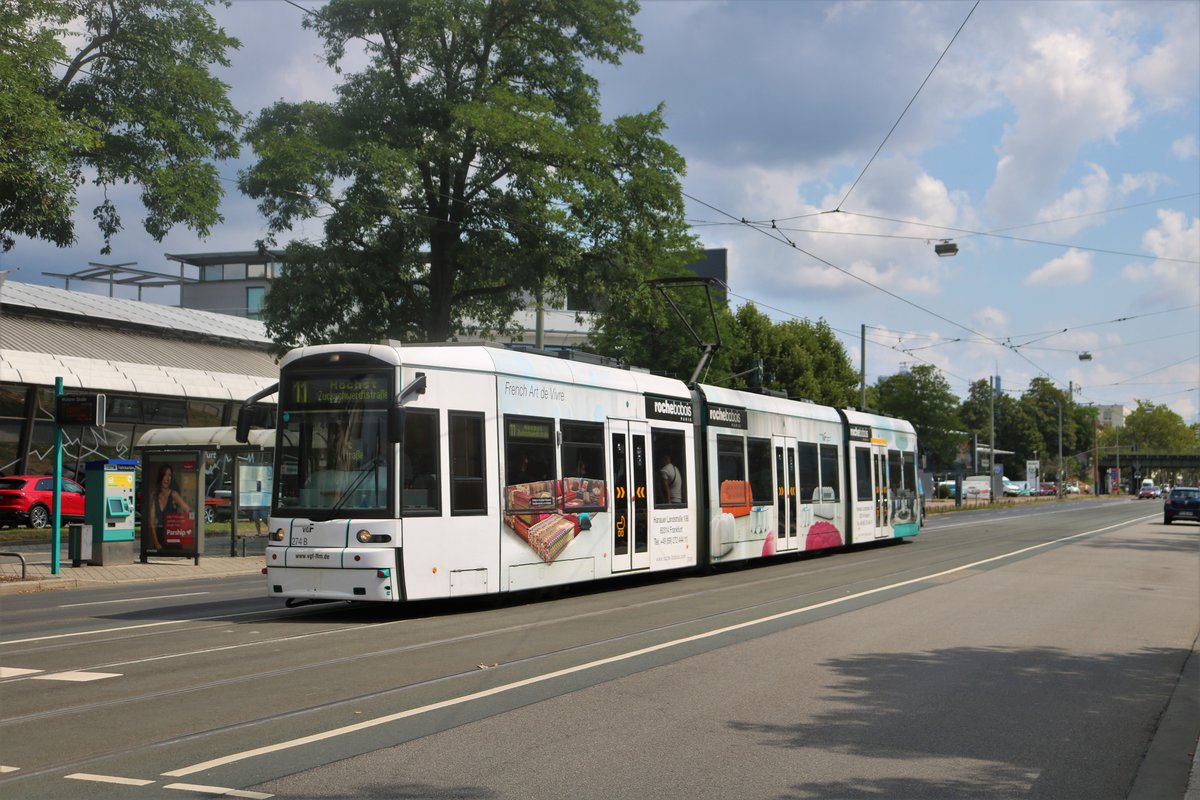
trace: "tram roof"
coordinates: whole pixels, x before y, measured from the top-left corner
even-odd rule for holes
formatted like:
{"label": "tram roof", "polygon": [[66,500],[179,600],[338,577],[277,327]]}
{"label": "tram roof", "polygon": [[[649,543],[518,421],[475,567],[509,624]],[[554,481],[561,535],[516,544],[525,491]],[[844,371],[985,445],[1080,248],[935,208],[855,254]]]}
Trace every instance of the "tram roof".
{"label": "tram roof", "polygon": [[701,384],[700,388],[709,402],[746,408],[752,410],[794,416],[800,415],[812,419],[834,422],[840,422],[840,418],[836,409],[800,399],[792,399],[765,394],[737,390],[731,388]]}
{"label": "tram roof", "polygon": [[875,428],[915,434],[915,430],[911,423],[903,419],[846,408],[845,412],[848,422],[852,424],[868,425]]}
{"label": "tram roof", "polygon": [[302,348],[286,355],[280,366],[308,356],[347,351],[358,352],[397,366],[447,369],[514,376],[523,379],[535,379],[639,393],[648,392],[683,398],[690,396],[686,384],[680,380],[645,372],[567,359],[536,351],[513,350],[498,345],[478,344],[389,344],[325,345]]}

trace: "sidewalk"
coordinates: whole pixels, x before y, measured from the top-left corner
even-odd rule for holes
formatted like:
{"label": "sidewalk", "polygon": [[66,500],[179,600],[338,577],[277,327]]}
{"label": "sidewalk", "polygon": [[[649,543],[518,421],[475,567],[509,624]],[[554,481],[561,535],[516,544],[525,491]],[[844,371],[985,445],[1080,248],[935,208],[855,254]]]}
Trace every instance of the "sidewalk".
{"label": "sidewalk", "polygon": [[71,559],[62,556],[58,575],[52,574],[51,551],[47,550],[20,551],[25,560],[26,577],[23,581],[21,560],[11,555],[0,557],[0,595],[28,593],[128,583],[252,575],[260,575],[265,562],[262,554],[239,557],[201,556],[197,565],[192,558],[152,558],[146,563],[135,562],[120,565],[71,567]]}

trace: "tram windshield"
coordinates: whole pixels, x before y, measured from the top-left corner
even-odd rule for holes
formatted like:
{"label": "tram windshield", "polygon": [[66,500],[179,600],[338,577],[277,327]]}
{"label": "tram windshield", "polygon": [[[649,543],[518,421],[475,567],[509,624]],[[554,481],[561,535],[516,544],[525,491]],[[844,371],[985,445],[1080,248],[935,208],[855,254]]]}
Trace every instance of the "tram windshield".
{"label": "tram windshield", "polygon": [[276,449],[277,465],[277,505],[278,513],[320,519],[348,516],[378,517],[391,515],[392,448],[388,441],[388,375],[381,373],[290,375],[285,380],[280,400],[280,441]]}

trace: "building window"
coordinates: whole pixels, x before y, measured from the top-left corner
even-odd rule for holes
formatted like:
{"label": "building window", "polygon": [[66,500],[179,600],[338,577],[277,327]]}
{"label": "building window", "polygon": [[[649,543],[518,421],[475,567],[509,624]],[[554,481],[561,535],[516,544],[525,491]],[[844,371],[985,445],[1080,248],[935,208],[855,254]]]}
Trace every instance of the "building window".
{"label": "building window", "polygon": [[246,290],[246,317],[257,320],[262,318],[262,308],[264,303],[266,292],[266,287],[248,287]]}
{"label": "building window", "polygon": [[236,263],[234,264],[224,264],[224,280],[243,280],[247,278],[246,263]]}
{"label": "building window", "polygon": [[206,282],[220,281],[223,280],[223,264],[215,264],[213,265],[205,265],[201,267],[201,281]]}
{"label": "building window", "polygon": [[247,279],[262,279],[267,277],[266,272],[267,268],[267,264],[247,264]]}

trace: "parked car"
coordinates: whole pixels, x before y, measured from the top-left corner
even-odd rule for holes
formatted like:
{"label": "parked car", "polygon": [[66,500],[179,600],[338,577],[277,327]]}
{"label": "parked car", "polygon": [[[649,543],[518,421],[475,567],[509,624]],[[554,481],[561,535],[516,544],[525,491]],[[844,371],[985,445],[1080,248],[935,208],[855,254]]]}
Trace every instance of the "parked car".
{"label": "parked car", "polygon": [[[0,524],[11,526],[19,525],[34,528],[46,528],[52,525],[54,480],[52,476],[33,476],[26,475],[0,477]],[[72,480],[63,477],[61,489],[62,508],[61,513],[62,522],[82,522],[85,511],[84,488]]]}
{"label": "parked car", "polygon": [[1055,483],[1051,482],[1044,482],[1040,484],[1040,495],[1045,496],[1057,496],[1057,487]]}
{"label": "parked car", "polygon": [[1164,502],[1164,524],[1170,524],[1176,519],[1188,519],[1200,521],[1200,488],[1186,487],[1176,487],[1171,490]]}

